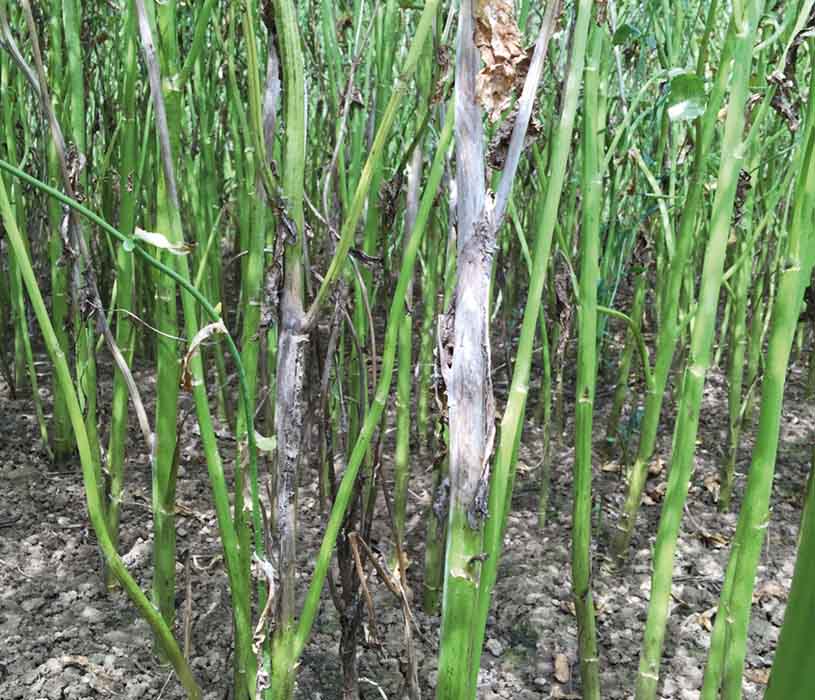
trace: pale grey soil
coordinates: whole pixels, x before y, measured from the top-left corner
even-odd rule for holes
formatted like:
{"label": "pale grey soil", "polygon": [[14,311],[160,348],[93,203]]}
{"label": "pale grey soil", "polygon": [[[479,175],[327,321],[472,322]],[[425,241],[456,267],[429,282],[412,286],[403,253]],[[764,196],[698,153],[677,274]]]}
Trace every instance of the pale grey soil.
{"label": "pale grey soil", "polygon": [[[78,464],[67,464],[55,472],[40,454],[31,401],[10,401],[6,387],[0,383],[0,524],[0,699],[182,698],[177,682],[152,656],[150,633],[123,596],[104,594],[95,539],[88,527]],[[529,422],[520,455],[521,464],[480,679],[479,698],[580,698],[576,656],[576,622],[571,610],[569,580],[571,450],[557,449],[553,459],[553,488],[546,530],[537,529],[537,472],[542,432]],[[726,441],[726,408],[723,382],[714,373],[706,391],[696,469],[678,550],[671,620],[663,670],[662,697],[680,700],[698,698],[711,622],[736,518],[717,512],[710,486]],[[192,597],[192,665],[209,698],[227,698],[231,670],[229,600],[205,468],[190,419],[186,427],[178,499],[179,594],[177,635],[182,636],[186,581],[183,565],[189,553]],[[663,470],[648,483],[650,505],[644,504],[629,569],[612,573],[605,560],[606,533],[622,500],[621,480],[598,437],[596,446],[597,542],[595,585],[604,698],[631,698],[648,595],[650,552],[656,530]],[[798,521],[811,452],[813,407],[803,399],[801,370],[792,371],[776,480],[773,518],[759,572],[744,685],[744,698],[761,698],[778,633],[793,568]],[[364,698],[396,698],[401,685],[400,658],[404,656],[401,613],[392,595],[374,579],[372,585],[382,646],[363,649],[360,657],[361,693]],[[132,432],[121,548],[137,580],[147,588],[151,572],[148,468],[135,426]],[[331,700],[340,697],[337,616],[327,595],[299,673],[298,698]],[[422,542],[429,481],[425,463],[417,459],[408,547],[412,565],[408,573],[413,590],[421,592]],[[305,522],[300,538],[305,590],[311,558],[318,545],[323,520],[317,511],[312,465],[304,470],[301,504]],[[437,621],[417,611],[419,675],[429,698],[436,679]],[[748,436],[739,466],[739,490],[749,463]],[[667,462],[671,436],[667,431],[661,436],[660,453]],[[598,436],[603,435],[603,395],[598,404]],[[221,452],[231,461],[235,444],[224,440]],[[152,378],[145,374],[138,379],[150,395]],[[384,552],[388,532],[377,532]],[[562,444],[572,443],[569,423]]]}

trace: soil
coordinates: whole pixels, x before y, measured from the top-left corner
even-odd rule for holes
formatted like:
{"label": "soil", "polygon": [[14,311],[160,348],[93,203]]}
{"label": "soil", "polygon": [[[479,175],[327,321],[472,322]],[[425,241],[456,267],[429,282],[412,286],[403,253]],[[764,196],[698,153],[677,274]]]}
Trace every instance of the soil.
{"label": "soil", "polygon": [[[8,388],[0,382],[0,476],[5,494],[0,506],[0,693],[2,700],[107,698],[148,699],[184,697],[175,677],[154,657],[150,632],[122,593],[105,593],[98,549],[87,519],[78,463],[52,467],[41,452],[31,399],[10,400]],[[529,417],[520,452],[519,471],[479,679],[479,699],[580,698],[576,653],[576,627],[569,582],[570,501],[572,449],[554,449],[552,491],[545,530],[538,530],[537,496],[542,430]],[[662,670],[661,698],[689,700],[699,695],[711,625],[737,516],[717,511],[715,476],[727,442],[725,385],[720,373],[712,370],[706,388],[694,476],[677,551],[672,606]],[[650,554],[657,526],[666,466],[656,460],[627,568],[615,573],[606,561],[607,532],[623,499],[623,478],[601,439],[609,396],[601,394],[598,398],[595,470],[596,518],[594,585],[604,699],[631,698],[649,594]],[[209,699],[229,697],[232,638],[229,598],[204,460],[192,418],[184,428],[177,502],[178,562],[177,638],[183,638],[188,589],[191,593],[191,664]],[[809,469],[815,409],[803,399],[804,371],[793,368],[788,386],[775,484],[773,516],[758,574],[743,689],[745,699],[760,698],[766,682],[792,576],[802,497]],[[370,644],[360,649],[361,697],[367,699],[401,697],[400,661],[404,658],[402,616],[395,598],[374,579],[371,583],[381,647]],[[147,590],[151,575],[150,473],[136,425],[131,430],[120,549],[138,582]],[[326,592],[324,601],[299,671],[297,698],[331,700],[342,697],[338,656],[339,622]],[[425,509],[430,500],[428,462],[417,459],[411,490],[408,553],[413,563],[407,574],[413,591],[421,592]],[[303,519],[299,545],[304,592],[324,521],[318,509],[313,465],[304,465],[300,502]],[[417,604],[419,674],[425,697],[432,697],[435,682],[439,619],[422,613]],[[747,431],[738,465],[737,492],[743,489],[753,435]],[[109,406],[110,371],[102,368],[100,406]],[[660,436],[659,457],[668,463],[671,435],[668,428]],[[146,370],[136,377],[146,396],[153,393],[154,377]],[[231,461],[235,445],[223,430],[222,454]],[[573,429],[569,420],[559,444],[570,445]],[[380,549],[386,551],[389,533],[378,532]],[[390,468],[390,450],[385,448],[386,474]],[[49,395],[41,390],[48,411]]]}

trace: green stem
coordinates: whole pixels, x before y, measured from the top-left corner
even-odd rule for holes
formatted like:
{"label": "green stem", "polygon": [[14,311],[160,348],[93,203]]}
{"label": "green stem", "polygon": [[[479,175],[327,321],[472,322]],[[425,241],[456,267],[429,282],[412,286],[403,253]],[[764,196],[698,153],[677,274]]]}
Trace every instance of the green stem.
{"label": "green stem", "polygon": [[[203,369],[199,352],[195,352],[190,362],[190,370],[193,380],[194,395],[201,431],[201,437],[207,460],[211,484],[215,498],[216,512],[224,550],[236,614],[240,620],[238,633],[251,635],[251,623],[248,610],[248,582],[241,577],[236,534],[229,511],[229,495],[211,421],[203,379]],[[212,323],[221,321],[221,315],[184,275],[166,265],[151,255],[138,244],[114,228],[100,217],[79,203],[0,158],[0,170],[7,172],[48,194],[101,227],[105,232],[125,245],[125,249],[131,251],[154,268],[171,277],[187,293],[182,295],[182,302],[186,302],[184,315],[188,325],[187,332],[191,338],[195,336],[196,315],[192,300],[202,307]],[[231,335],[225,334],[227,348],[237,370],[242,408],[247,414],[250,469],[253,461],[256,469],[257,450],[253,422],[253,412],[248,400],[245,374],[238,350]],[[253,672],[250,667],[247,671],[247,685],[250,681],[254,692]],[[245,658],[246,664],[254,663],[251,659]],[[89,484],[95,485],[95,480]]]}
{"label": "green stem", "polygon": [[596,25],[592,30],[586,68],[582,190],[584,194],[580,242],[581,254],[578,324],[578,346],[575,430],[574,497],[572,517],[572,589],[577,617],[580,669],[583,697],[587,700],[600,700],[598,648],[595,615],[591,585],[591,554],[593,413],[596,378],[597,318],[597,291],[599,279],[600,223],[602,180],[599,175],[599,130],[598,99],[600,60],[603,46],[603,32]]}
{"label": "green stem", "polygon": [[0,176],[0,210],[8,239],[18,261],[26,288],[53,364],[55,373],[64,393],[71,422],[74,430],[81,463],[89,516],[107,565],[150,626],[187,692],[193,700],[201,699],[202,694],[189,666],[163,618],[143,593],[122,562],[109,535],[104,506],[100,498],[93,459],[77,396],[75,392],[66,358],[60,347],[48,314],[26,251],[26,245],[16,224],[8,198],[4,179]]}
{"label": "green stem", "polygon": [[756,27],[764,3],[759,0],[750,0],[750,24],[736,35],[730,97],[719,174],[710,225],[710,237],[705,253],[699,297],[692,332],[689,358],[684,372],[675,428],[672,461],[654,552],[654,569],[648,613],[636,689],[636,700],[652,700],[656,697],[659,669],[669,608],[674,556],[679,528],[693,467],[703,386],[711,355],[711,349],[737,182],[744,156],[742,143],[748,82]]}

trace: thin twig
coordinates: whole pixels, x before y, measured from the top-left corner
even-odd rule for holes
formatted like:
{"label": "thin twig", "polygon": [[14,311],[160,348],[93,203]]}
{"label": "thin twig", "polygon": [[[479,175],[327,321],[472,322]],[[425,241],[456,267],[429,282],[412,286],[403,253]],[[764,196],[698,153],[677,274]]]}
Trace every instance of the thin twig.
{"label": "thin twig", "polygon": [[359,552],[358,543],[359,539],[356,533],[351,533],[348,538],[351,548],[357,575],[364,597],[369,618],[370,631],[374,640],[378,642],[378,636],[376,624],[376,618],[372,598],[367,583],[367,578]]}

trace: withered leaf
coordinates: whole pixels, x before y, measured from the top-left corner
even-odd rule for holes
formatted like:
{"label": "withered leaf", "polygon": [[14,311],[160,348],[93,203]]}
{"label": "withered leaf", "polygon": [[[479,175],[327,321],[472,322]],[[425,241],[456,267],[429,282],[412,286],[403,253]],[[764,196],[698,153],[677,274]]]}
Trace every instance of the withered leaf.
{"label": "withered leaf", "polygon": [[662,481],[651,488],[650,486],[643,495],[643,502],[649,505],[654,505],[662,501],[667,490],[667,481]]}
{"label": "withered leaf", "polygon": [[703,530],[698,533],[698,535],[701,540],[707,547],[714,548],[719,548],[726,547],[729,543],[729,539],[723,535],[719,533]]}
{"label": "withered leaf", "polygon": [[[488,150],[487,157],[490,167],[496,170],[502,170],[505,164],[511,138],[517,116],[517,105],[508,115],[496,130]],[[542,123],[533,116],[528,125],[524,140],[524,150],[537,140],[543,133]]]}
{"label": "withered leaf", "polygon": [[276,449],[277,443],[276,436],[266,437],[255,431],[255,440],[257,448],[259,451],[267,453],[273,453]]}
{"label": "withered leaf", "polygon": [[703,482],[705,488],[713,497],[714,502],[718,503],[721,486],[718,474],[709,474],[704,477]]}
{"label": "withered leaf", "polygon": [[190,360],[200,345],[214,334],[222,334],[227,335],[228,331],[222,319],[218,320],[203,327],[198,332],[190,342],[186,353],[182,361],[181,386],[187,391],[192,391],[192,378],[189,367]]}
{"label": "withered leaf", "polygon": [[746,669],[744,672],[744,677],[748,680],[756,684],[763,685],[767,685],[769,680],[770,670],[768,667],[763,669]]}
{"label": "withered leaf", "polygon": [[172,243],[167,237],[160,233],[146,231],[136,226],[134,233],[134,239],[142,241],[152,246],[176,255],[188,255],[192,248],[191,244],[185,243]]}
{"label": "withered leaf", "polygon": [[717,605],[704,611],[698,615],[698,622],[706,631],[711,632],[713,628],[713,624],[717,611]]}
{"label": "withered leaf", "polygon": [[522,35],[517,24],[512,0],[478,0],[474,11],[476,26],[474,39],[482,57],[483,65],[476,81],[476,92],[481,105],[486,109],[491,120],[496,122],[510,103],[513,95],[522,83],[526,72],[524,66],[528,66],[527,52],[522,48]]}
{"label": "withered leaf", "polygon": [[775,599],[784,600],[787,598],[787,593],[784,587],[779,583],[772,581],[768,581],[757,587],[753,594],[753,602],[758,602]]}
{"label": "withered leaf", "polygon": [[649,466],[648,471],[649,475],[654,476],[659,475],[664,469],[664,461],[659,457],[655,458]]}
{"label": "withered leaf", "polygon": [[568,683],[570,679],[570,667],[568,659],[565,654],[560,653],[555,655],[554,660],[554,674],[557,681],[563,684]]}

